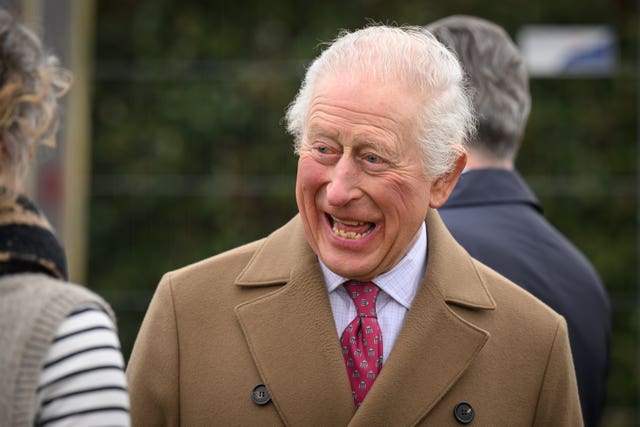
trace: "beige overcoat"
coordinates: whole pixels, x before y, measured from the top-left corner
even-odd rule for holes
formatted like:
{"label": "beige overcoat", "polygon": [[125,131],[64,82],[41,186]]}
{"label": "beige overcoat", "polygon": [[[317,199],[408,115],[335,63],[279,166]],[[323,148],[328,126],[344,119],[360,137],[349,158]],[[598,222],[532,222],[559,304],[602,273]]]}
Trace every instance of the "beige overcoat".
{"label": "beige overcoat", "polygon": [[[131,399],[131,413],[135,426],[389,426],[462,426],[453,412],[464,407],[463,420],[471,419],[470,426],[582,426],[582,421],[565,320],[529,294],[469,256],[450,235],[433,209],[427,217],[428,259],[426,273],[393,350],[362,406],[355,410],[338,337],[321,271],[315,256],[307,244],[299,215],[266,238],[166,274],[159,284],[142,325],[127,370]],[[267,393],[253,394],[254,388],[264,385]]]}

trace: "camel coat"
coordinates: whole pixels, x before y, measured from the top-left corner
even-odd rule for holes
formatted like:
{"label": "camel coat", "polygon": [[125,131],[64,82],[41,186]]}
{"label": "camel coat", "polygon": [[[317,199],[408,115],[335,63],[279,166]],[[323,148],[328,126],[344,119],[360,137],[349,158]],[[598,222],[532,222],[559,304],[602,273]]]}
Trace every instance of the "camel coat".
{"label": "camel coat", "polygon": [[394,347],[360,409],[355,410],[338,337],[321,271],[314,253],[306,243],[299,215],[268,237],[166,274],[159,284],[142,325],[127,368],[133,426],[369,426],[458,426],[471,417],[470,426],[582,426],[574,369],[564,319],[528,293],[470,257],[445,228],[434,209],[427,216],[428,258],[426,273]]}

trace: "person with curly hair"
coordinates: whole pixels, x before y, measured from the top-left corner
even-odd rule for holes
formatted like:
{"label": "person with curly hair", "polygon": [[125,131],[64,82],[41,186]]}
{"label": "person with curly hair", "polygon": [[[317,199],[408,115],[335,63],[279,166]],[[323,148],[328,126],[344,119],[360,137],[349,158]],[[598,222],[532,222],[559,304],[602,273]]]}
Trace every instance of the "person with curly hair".
{"label": "person with curly hair", "polygon": [[130,426],[128,393],[121,350],[113,311],[105,300],[84,287],[67,282],[66,255],[50,224],[34,203],[24,193],[24,179],[36,149],[43,145],[53,147],[59,122],[59,98],[67,92],[72,82],[71,73],[60,66],[56,57],[46,53],[39,38],[4,9],[0,9],[0,325],[0,426],[108,425],[115,426]]}

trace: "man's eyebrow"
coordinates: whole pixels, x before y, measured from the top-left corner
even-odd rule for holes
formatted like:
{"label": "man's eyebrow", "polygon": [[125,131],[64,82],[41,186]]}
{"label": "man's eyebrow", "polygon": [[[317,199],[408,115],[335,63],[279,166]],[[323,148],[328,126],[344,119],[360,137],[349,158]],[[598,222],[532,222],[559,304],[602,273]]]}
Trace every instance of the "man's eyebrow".
{"label": "man's eyebrow", "polygon": [[338,137],[339,137],[340,133],[338,130],[331,130],[321,126],[317,125],[311,125],[309,128],[308,134],[316,136],[321,136],[330,138],[334,139]]}
{"label": "man's eyebrow", "polygon": [[392,151],[387,146],[368,136],[356,136],[355,140],[357,144],[355,144],[358,148],[360,150],[372,149],[378,152],[383,153],[388,153]]}

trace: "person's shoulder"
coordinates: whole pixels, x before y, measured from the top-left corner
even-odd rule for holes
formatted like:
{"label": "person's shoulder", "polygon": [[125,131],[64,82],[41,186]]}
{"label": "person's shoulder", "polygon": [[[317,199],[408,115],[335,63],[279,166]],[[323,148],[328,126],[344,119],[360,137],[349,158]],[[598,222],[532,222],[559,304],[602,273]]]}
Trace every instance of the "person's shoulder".
{"label": "person's shoulder", "polygon": [[55,295],[84,296],[101,298],[97,294],[84,286],[66,281],[41,273],[30,273],[19,273],[7,275],[0,278],[0,284],[6,288],[13,287],[21,290],[27,293],[36,293],[40,295]]}
{"label": "person's shoulder", "polygon": [[164,275],[175,282],[188,281],[218,277],[221,275],[239,274],[240,269],[246,265],[266,239],[263,238],[225,251],[207,258],[168,272]]}
{"label": "person's shoulder", "polygon": [[488,290],[496,302],[496,315],[509,321],[517,323],[522,322],[526,323],[533,322],[538,325],[546,325],[551,328],[555,328],[559,322],[564,322],[563,317],[542,301],[537,297],[501,274],[474,258],[473,261],[476,265],[477,271]]}
{"label": "person's shoulder", "polygon": [[232,248],[223,252],[172,271],[167,272],[164,277],[175,283],[182,282],[198,282],[202,280],[213,281],[223,281],[234,280],[241,272],[258,254],[262,255],[266,252],[272,253],[274,256],[281,257],[296,251],[297,247],[291,247],[292,242],[299,242],[304,239],[300,226],[297,215],[290,221],[266,237]]}
{"label": "person's shoulder", "polygon": [[5,309],[9,306],[23,311],[25,318],[29,317],[45,326],[44,331],[48,328],[57,326],[62,320],[79,307],[92,306],[97,307],[113,320],[116,320],[113,311],[109,303],[98,294],[87,287],[52,277],[42,273],[18,273],[0,277],[0,289],[2,293],[2,299]]}

